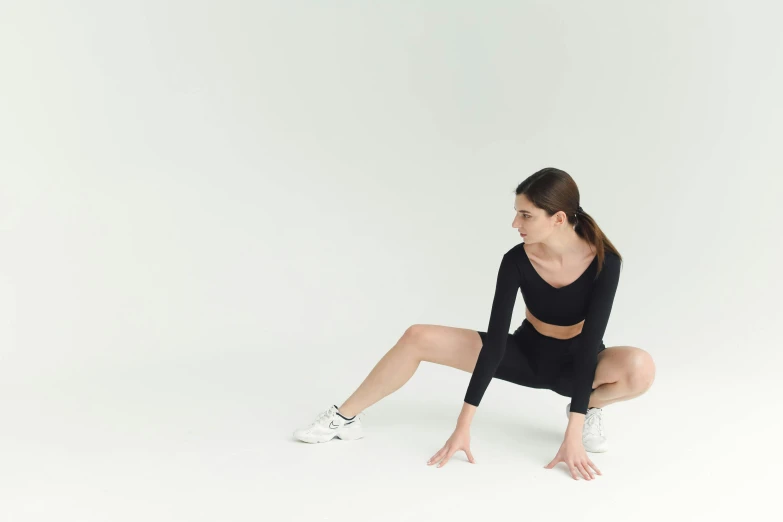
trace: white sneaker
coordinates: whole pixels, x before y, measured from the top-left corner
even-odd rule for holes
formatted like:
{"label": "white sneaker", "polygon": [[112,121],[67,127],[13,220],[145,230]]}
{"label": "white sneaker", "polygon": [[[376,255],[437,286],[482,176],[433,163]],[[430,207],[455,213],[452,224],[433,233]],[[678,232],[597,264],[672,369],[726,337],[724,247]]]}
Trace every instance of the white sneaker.
{"label": "white sneaker", "polygon": [[334,405],[327,410],[321,412],[311,424],[303,428],[298,429],[293,432],[293,436],[299,440],[309,443],[315,443],[326,442],[336,437],[345,440],[355,440],[363,437],[363,431],[360,418],[364,415],[364,412],[357,414],[353,419],[347,420],[338,413],[338,406]]}
{"label": "white sneaker", "polygon": [[[586,451],[596,453],[604,452],[608,451],[608,442],[603,431],[602,420],[602,408],[593,408],[587,410],[584,423],[582,437],[584,447]],[[571,403],[567,403],[566,414],[570,419],[570,407]]]}

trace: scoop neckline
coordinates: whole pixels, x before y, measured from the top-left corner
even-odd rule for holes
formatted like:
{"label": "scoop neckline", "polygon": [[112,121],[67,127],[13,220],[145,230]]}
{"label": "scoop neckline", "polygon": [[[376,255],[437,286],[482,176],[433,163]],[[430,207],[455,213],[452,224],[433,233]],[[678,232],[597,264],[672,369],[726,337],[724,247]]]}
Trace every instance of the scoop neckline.
{"label": "scoop neckline", "polygon": [[554,287],[543,278],[538,272],[530,259],[528,255],[525,247],[526,243],[524,241],[522,244],[522,248],[524,256],[533,272],[534,272],[538,279],[544,283],[548,287],[553,290],[561,290],[565,289],[574,285],[582,279],[590,270],[590,269],[596,261],[598,256],[596,254],[588,266],[575,280],[568,284],[564,286],[560,287]]}

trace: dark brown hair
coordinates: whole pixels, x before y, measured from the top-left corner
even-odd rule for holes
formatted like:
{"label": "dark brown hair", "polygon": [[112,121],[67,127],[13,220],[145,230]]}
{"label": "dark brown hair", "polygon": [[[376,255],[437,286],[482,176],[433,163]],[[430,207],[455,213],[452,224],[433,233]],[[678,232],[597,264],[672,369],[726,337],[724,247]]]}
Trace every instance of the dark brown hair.
{"label": "dark brown hair", "polygon": [[580,197],[578,188],[572,177],[564,171],[553,167],[549,167],[540,170],[527,178],[516,187],[516,195],[524,194],[535,206],[545,210],[550,217],[561,210],[566,214],[569,223],[575,226],[575,232],[595,248],[598,264],[597,277],[603,265],[606,251],[613,253],[622,261],[622,257],[591,216],[583,211],[577,214],[577,210],[580,205]]}

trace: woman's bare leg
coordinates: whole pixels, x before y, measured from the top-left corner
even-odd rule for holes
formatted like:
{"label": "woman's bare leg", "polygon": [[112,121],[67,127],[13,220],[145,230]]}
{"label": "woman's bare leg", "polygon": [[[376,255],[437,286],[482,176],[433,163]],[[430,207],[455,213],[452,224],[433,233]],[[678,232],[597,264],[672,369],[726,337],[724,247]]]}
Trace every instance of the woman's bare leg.
{"label": "woman's bare leg", "polygon": [[357,389],[339,408],[340,413],[347,417],[351,417],[364,410],[400,388],[411,378],[422,360],[452,367],[473,373],[483,341],[475,330],[435,325],[415,324],[408,328],[398,342],[384,355]]}
{"label": "woman's bare leg", "polygon": [[589,407],[597,407],[602,408],[612,403],[630,400],[643,394],[651,387],[655,377],[655,364],[649,353],[639,348],[628,346],[618,346],[616,347],[608,347],[600,353],[594,383],[598,385],[591,394],[589,401]]}

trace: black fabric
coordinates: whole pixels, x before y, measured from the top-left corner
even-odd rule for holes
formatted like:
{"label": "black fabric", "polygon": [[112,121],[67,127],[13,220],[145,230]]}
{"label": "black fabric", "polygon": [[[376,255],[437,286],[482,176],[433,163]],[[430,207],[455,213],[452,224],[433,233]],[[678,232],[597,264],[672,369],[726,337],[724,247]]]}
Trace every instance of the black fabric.
{"label": "black fabric", "polygon": [[[550,389],[562,395],[572,397],[571,411],[586,414],[597,364],[597,354],[605,348],[602,340],[609,318],[618,283],[621,263],[619,257],[607,251],[601,273],[597,276],[597,256],[580,276],[570,284],[559,288],[552,287],[536,271],[525,250],[524,243],[520,243],[504,254],[499,267],[487,331],[478,333],[482,338],[483,344],[465,395],[465,402],[478,406],[491,379],[495,377],[529,387]],[[513,335],[508,332],[518,290],[522,295],[526,306],[535,317],[546,323],[567,326],[585,321],[580,334],[570,339],[562,340],[541,335],[526,319]]]}
{"label": "black fabric", "polygon": [[[530,388],[548,389],[567,397],[573,397],[574,377],[573,358],[570,353],[569,347],[573,339],[564,340],[548,337],[539,333],[528,320],[524,319],[522,325],[512,334],[507,334],[506,349],[493,377]],[[486,345],[487,331],[477,331],[483,341]],[[598,352],[606,348],[602,341]]]}

